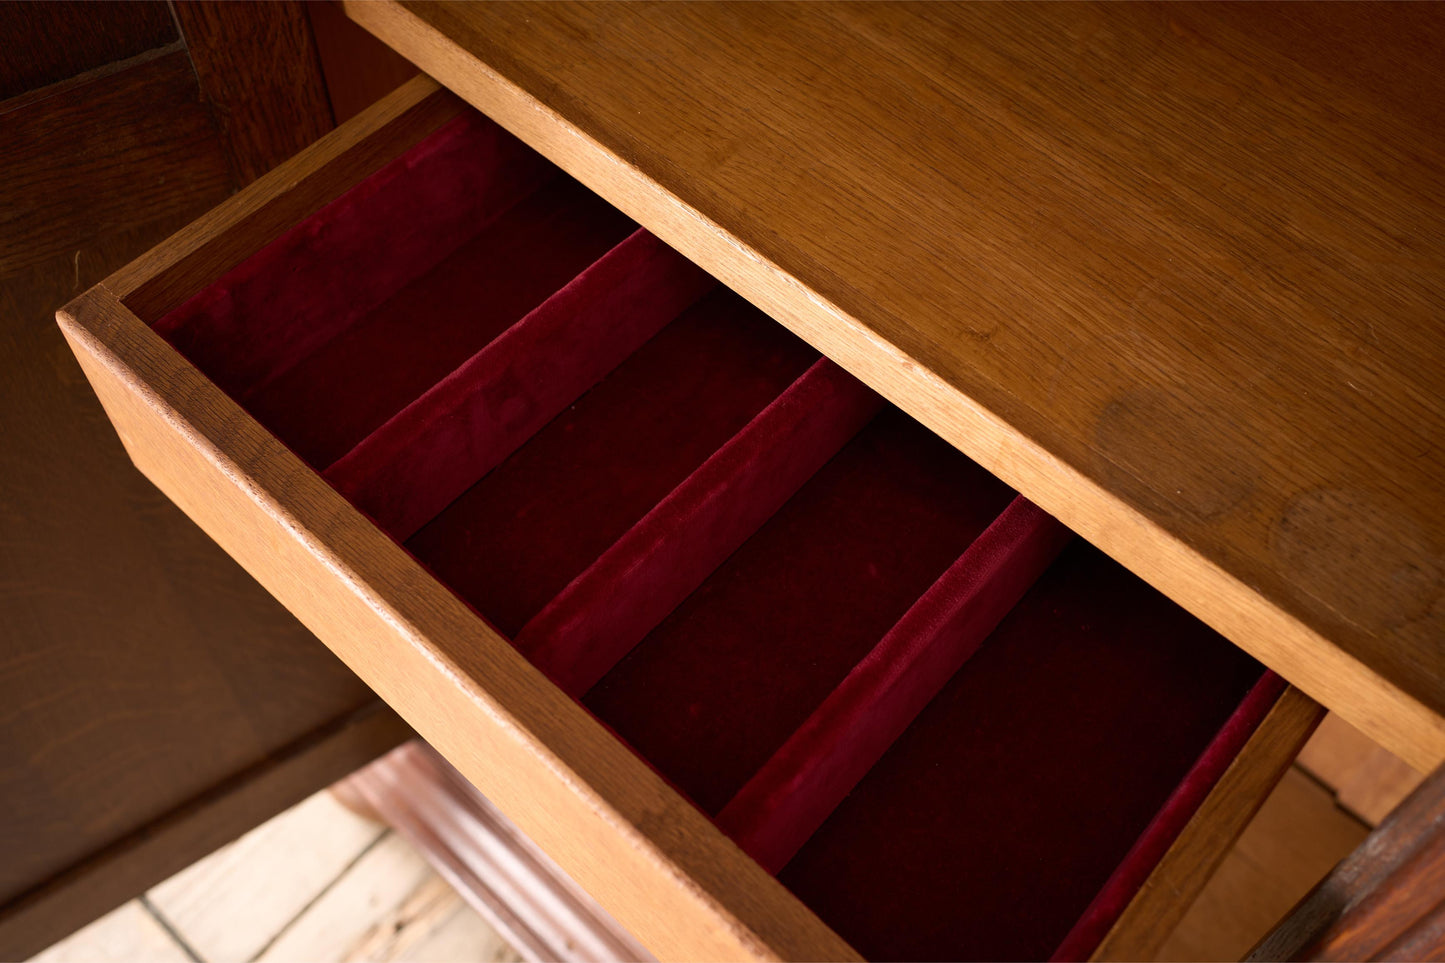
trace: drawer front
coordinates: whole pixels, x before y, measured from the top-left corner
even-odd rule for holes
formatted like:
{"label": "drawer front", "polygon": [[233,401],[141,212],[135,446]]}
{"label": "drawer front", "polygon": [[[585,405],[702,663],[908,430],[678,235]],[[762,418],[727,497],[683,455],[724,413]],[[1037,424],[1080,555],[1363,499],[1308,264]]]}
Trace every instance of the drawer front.
{"label": "drawer front", "polygon": [[63,310],[60,322],[137,465],[655,952],[664,957],[1074,957],[1142,945],[1144,930],[1182,909],[1314,724],[1317,707],[851,377],[482,117],[423,78],[397,93]]}

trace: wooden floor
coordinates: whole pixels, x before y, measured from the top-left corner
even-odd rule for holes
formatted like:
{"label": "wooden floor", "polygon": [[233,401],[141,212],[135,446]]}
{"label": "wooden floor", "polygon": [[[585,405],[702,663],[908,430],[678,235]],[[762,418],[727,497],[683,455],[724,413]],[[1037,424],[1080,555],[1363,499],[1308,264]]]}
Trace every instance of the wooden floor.
{"label": "wooden floor", "polygon": [[244,961],[469,961],[491,963],[519,960],[515,951],[442,880],[411,845],[386,827],[353,814],[324,790],[190,867],[34,958],[47,963],[118,961],[237,963]]}
{"label": "wooden floor", "polygon": [[[322,791],[34,958],[44,962],[125,960],[227,963],[246,961],[512,961],[521,957],[439,877],[412,846],[392,831],[345,808],[328,792]],[[1422,778],[1418,774],[1332,715],[1325,721],[1164,948],[1161,961],[1238,960]]]}

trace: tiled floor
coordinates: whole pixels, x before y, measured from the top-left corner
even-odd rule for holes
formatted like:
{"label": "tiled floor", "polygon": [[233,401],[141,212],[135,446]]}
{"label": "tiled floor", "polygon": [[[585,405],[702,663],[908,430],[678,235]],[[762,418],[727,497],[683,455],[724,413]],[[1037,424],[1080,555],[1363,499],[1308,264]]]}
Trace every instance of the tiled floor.
{"label": "tiled floor", "polygon": [[242,963],[249,961],[349,961],[462,961],[490,963],[520,959],[509,945],[441,879],[406,841],[383,826],[354,814],[322,791],[35,957],[48,963],[123,961]]}

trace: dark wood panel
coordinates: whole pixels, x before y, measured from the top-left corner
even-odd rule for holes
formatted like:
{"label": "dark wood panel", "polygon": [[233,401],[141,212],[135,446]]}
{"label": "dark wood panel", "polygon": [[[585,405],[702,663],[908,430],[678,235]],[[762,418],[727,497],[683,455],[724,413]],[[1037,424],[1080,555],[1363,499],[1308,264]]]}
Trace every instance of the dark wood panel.
{"label": "dark wood panel", "polygon": [[297,0],[264,3],[253,0],[179,0],[173,5],[206,102],[210,105],[229,161],[239,184],[245,185],[322,136],[334,126],[319,59],[304,6]]}
{"label": "dark wood panel", "polygon": [[51,0],[0,3],[0,38],[4,38],[4,54],[0,58],[0,101],[177,41],[178,31],[165,1],[125,2],[121,0],[98,0],[94,2],[58,2]]}
{"label": "dark wood panel", "polygon": [[0,901],[14,896],[264,756],[269,750],[369,700],[368,690],[133,469],[52,319],[58,305],[179,225],[189,212],[174,221],[92,240],[0,286],[0,481],[0,623],[6,627],[0,669],[0,795],[7,815],[0,825]]}
{"label": "dark wood panel", "polygon": [[413,735],[410,729],[385,704],[375,701],[305,736],[172,811],[10,904],[0,907],[0,960],[24,959],[69,934],[79,923],[96,917],[192,863],[197,855],[218,848],[258,822],[303,800],[318,788],[349,773]]}
{"label": "dark wood panel", "polygon": [[[141,225],[165,222],[175,226],[227,195],[233,182],[209,116],[200,101],[194,74],[185,52],[177,51],[0,115],[0,278],[12,277],[25,269],[48,265],[61,255],[73,258],[84,243]],[[115,253],[118,261],[142,248]]]}
{"label": "dark wood panel", "polygon": [[312,0],[306,7],[314,33],[336,122],[344,122],[395,89],[418,73],[417,68],[349,19],[335,0]]}
{"label": "dark wood panel", "polygon": [[[0,119],[0,525],[0,862],[0,958],[14,958],[92,918],[387,747],[373,730],[338,725],[377,702],[371,692],[134,469],[55,324],[55,308],[225,198],[233,183],[186,54],[176,51],[11,101]],[[327,732],[335,742],[325,763],[273,766]]]}

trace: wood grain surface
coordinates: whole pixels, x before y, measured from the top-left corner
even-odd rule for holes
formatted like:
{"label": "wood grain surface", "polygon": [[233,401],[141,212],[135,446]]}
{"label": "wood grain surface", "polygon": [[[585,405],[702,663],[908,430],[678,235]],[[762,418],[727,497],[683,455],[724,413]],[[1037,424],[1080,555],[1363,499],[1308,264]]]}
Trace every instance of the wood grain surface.
{"label": "wood grain surface", "polygon": [[1423,781],[1425,777],[1336,716],[1331,714],[1321,724],[1316,734],[1301,751],[1297,764],[1334,792],[1338,804],[1369,826],[1376,826]]}
{"label": "wood grain surface", "polygon": [[1445,758],[1445,438],[1440,389],[1445,357],[1445,127],[1438,123],[1445,7],[1249,5],[649,5],[348,3],[350,16],[1060,519],[1381,743],[1423,770]]}
{"label": "wood grain surface", "polygon": [[165,0],[96,0],[84,3],[64,3],[51,0],[13,0],[0,5],[0,37],[7,38],[4,57],[0,57],[0,101],[173,44],[178,38],[177,27]]}
{"label": "wood grain surface", "polygon": [[1154,959],[1158,963],[1201,963],[1242,959],[1332,868],[1366,838],[1370,829],[1336,805],[1331,792],[1297,767],[1290,768]]}
{"label": "wood grain surface", "polygon": [[0,279],[74,253],[80,246],[110,234],[170,219],[172,228],[227,195],[233,185],[225,155],[200,96],[188,55],[178,49],[106,78],[56,90],[43,100],[0,112]]}
{"label": "wood grain surface", "polygon": [[330,131],[334,123],[318,53],[304,5],[298,0],[176,0],[173,8],[191,56],[197,80],[221,134],[221,141],[238,184],[245,185]]}

